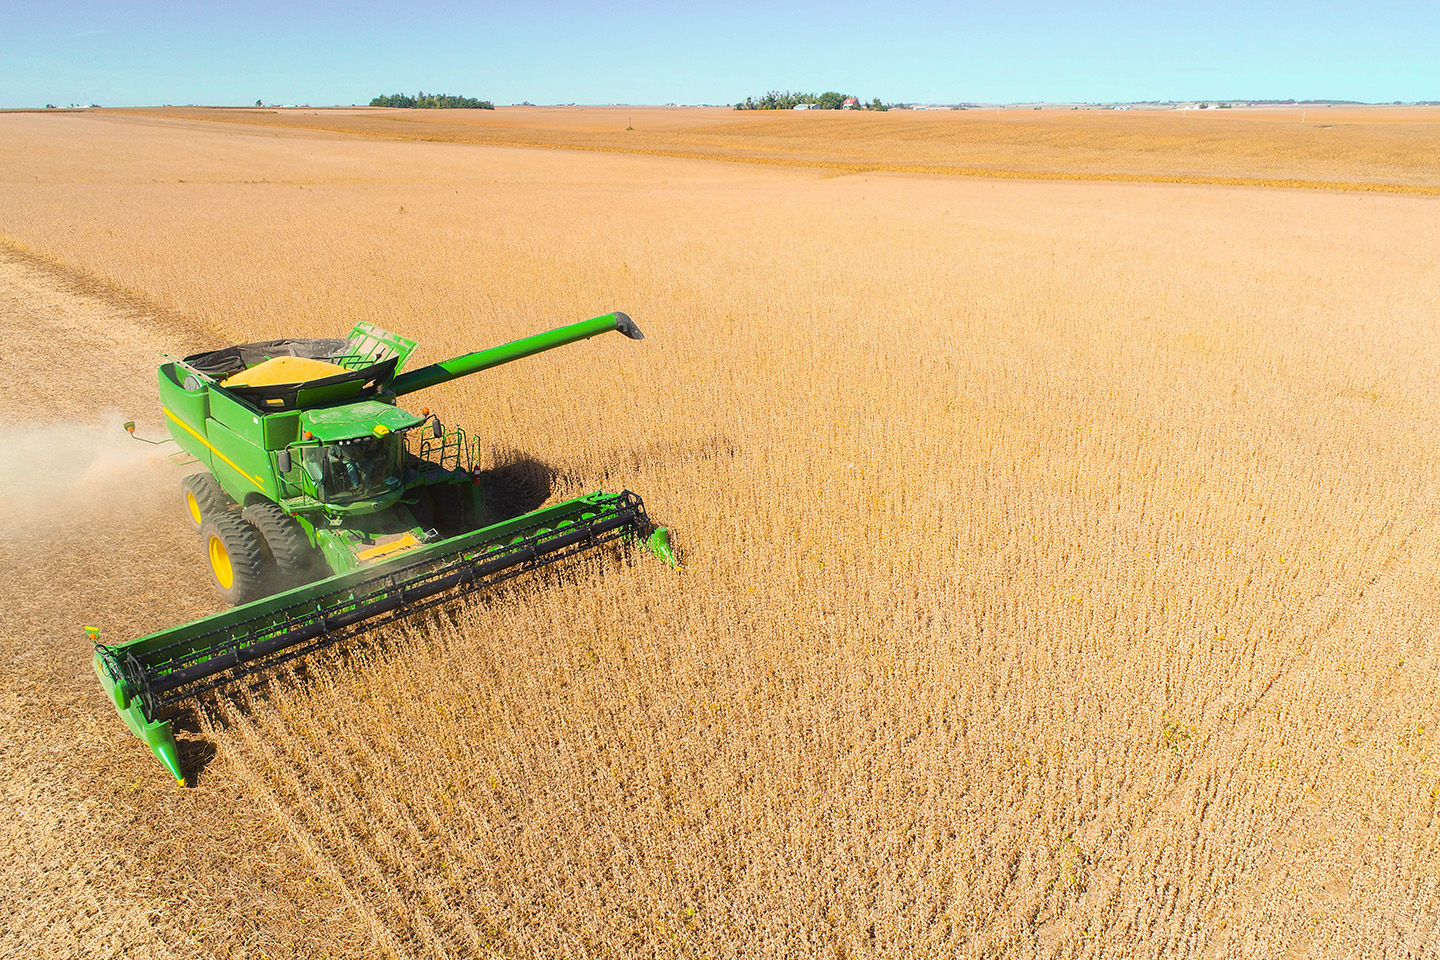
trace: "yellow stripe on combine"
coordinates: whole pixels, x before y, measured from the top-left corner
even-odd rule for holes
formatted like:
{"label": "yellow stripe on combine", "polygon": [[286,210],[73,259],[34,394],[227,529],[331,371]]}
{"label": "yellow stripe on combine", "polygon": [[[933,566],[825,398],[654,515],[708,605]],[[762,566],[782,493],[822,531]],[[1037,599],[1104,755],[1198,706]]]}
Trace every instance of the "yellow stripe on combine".
{"label": "yellow stripe on combine", "polygon": [[236,464],[217,449],[203,436],[168,409],[162,407],[165,414],[169,419],[183,428],[201,442],[216,456],[231,467],[244,478],[263,491],[264,487],[262,478],[249,475]]}

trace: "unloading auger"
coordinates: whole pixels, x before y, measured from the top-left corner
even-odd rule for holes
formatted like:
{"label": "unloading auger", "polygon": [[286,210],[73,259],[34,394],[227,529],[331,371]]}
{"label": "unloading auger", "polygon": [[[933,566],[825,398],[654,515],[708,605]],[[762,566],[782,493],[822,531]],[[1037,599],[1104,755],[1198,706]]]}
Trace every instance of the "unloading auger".
{"label": "unloading auger", "polygon": [[479,442],[460,429],[446,431],[428,409],[418,416],[395,405],[399,396],[610,331],[638,340],[644,337],[628,315],[616,312],[400,374],[416,342],[363,322],[345,339],[290,339],[240,345],[165,362],[159,369],[160,399],[172,439],[206,468],[182,481],[185,509],[198,532],[216,589],[234,606],[229,610],[118,645],[101,644],[93,627],[94,670],[120,716],[179,782],[185,778],[168,714],[178,702],[252,671],[265,669],[384,623],[611,541],[639,542],[675,566],[667,529],[652,524],[637,494],[598,492],[502,520],[488,514],[476,468]]}

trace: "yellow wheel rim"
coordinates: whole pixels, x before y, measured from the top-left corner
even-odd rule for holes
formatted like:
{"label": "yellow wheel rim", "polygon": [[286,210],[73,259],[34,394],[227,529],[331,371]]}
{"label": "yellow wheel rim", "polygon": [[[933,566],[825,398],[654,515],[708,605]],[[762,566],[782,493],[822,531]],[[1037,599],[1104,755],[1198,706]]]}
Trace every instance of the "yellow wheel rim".
{"label": "yellow wheel rim", "polygon": [[195,524],[198,525],[202,522],[202,517],[200,507],[194,493],[187,490],[186,495],[186,506]]}
{"label": "yellow wheel rim", "polygon": [[233,570],[231,562],[223,544],[218,537],[212,535],[208,540],[208,554],[213,573],[217,582],[223,590],[229,590],[233,585]]}

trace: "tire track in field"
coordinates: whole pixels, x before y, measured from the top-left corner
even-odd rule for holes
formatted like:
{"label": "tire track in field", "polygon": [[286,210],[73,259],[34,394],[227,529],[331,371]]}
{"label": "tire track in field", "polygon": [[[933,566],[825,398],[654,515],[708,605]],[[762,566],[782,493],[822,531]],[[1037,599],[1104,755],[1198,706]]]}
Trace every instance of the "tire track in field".
{"label": "tire track in field", "polygon": [[[1418,522],[1403,531],[1371,576],[1350,591],[1303,647],[1286,658],[1249,702],[1240,707],[1228,728],[1216,727],[1201,741],[1196,759],[1144,818],[1128,856],[1096,890],[1087,892],[1078,906],[1059,919],[1049,939],[1053,943],[1081,943],[1102,929],[1113,937],[1117,923],[1130,927],[1119,939],[1152,946],[1151,955],[1213,955],[1216,944],[1198,916],[1188,909],[1208,898],[1173,896],[1164,910],[1147,910],[1165,885],[1158,883],[1166,856],[1176,854],[1180,835],[1173,827],[1191,822],[1185,815],[1187,808],[1202,807],[1198,820],[1203,822],[1213,804],[1222,804],[1221,817],[1251,800],[1227,792],[1234,770],[1255,740],[1255,711],[1279,690],[1283,691],[1297,669],[1312,661],[1316,649],[1347,620],[1363,608],[1365,598],[1377,585],[1396,580],[1410,559],[1417,538],[1432,527]],[[1209,891],[1208,912],[1228,915],[1234,911],[1217,909],[1216,898],[1239,899],[1228,887],[1237,883],[1249,885],[1245,874],[1259,872],[1264,865],[1258,862],[1222,873],[1220,885]],[[1139,883],[1147,889],[1128,899],[1124,894],[1128,883]],[[1189,880],[1194,875],[1204,878],[1204,872],[1196,870],[1168,880]],[[1386,536],[1396,527],[1393,517],[1385,528]],[[1284,833],[1294,811],[1278,827]],[[1158,925],[1168,936],[1156,936]],[[1277,840],[1272,831],[1262,839]],[[1137,877],[1136,870],[1149,871]]]}
{"label": "tire track in field", "polygon": [[[1428,642],[1440,613],[1432,592],[1440,549],[1440,532],[1433,521],[1417,520],[1406,530],[1375,573],[1307,648],[1306,658],[1319,668],[1309,690],[1294,673],[1271,685],[1292,704],[1309,701],[1326,683],[1368,693],[1331,727],[1338,738],[1316,743],[1320,754],[1308,789],[1268,838],[1271,855],[1258,861],[1252,881],[1230,897],[1237,930],[1246,927],[1245,911],[1277,914],[1289,937],[1291,954],[1322,952],[1321,942],[1341,931],[1365,945],[1367,955],[1420,955],[1425,942],[1433,954],[1440,931],[1440,883],[1428,867],[1419,868],[1426,880],[1406,883],[1418,846],[1428,858],[1437,838],[1433,791],[1429,801],[1430,830],[1419,825],[1426,819],[1424,794],[1440,775],[1426,761],[1433,750],[1436,703],[1434,699],[1435,656]],[[1393,737],[1399,718],[1423,718],[1401,738],[1416,734],[1410,757],[1398,756]],[[1376,772],[1393,779],[1390,794],[1380,801],[1367,790]],[[1212,944],[1206,956],[1244,954],[1245,945],[1232,946],[1227,936]],[[1311,894],[1303,909],[1285,889],[1287,883]],[[1372,843],[1379,856],[1353,855]],[[1407,643],[1406,623],[1421,643]],[[1409,790],[1392,786],[1395,778],[1409,781]],[[1342,863],[1332,856],[1337,848],[1346,851]],[[1376,643],[1384,646],[1384,656],[1375,656]],[[1403,672],[1408,657],[1416,661]]]}

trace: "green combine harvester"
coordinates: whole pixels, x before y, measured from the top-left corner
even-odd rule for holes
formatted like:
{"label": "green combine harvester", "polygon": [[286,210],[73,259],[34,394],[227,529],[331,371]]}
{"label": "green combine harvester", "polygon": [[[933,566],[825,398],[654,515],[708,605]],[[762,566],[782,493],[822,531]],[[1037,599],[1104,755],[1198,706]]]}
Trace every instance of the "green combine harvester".
{"label": "green combine harvester", "polygon": [[629,316],[616,312],[401,374],[416,342],[362,322],[344,339],[293,339],[241,345],[166,362],[159,369],[160,398],[171,437],[209,471],[189,475],[182,483],[185,507],[198,532],[215,586],[233,609],[122,644],[102,645],[94,627],[94,670],[122,719],[181,784],[185,779],[167,711],[181,700],[379,625],[610,541],[642,542],[665,562],[676,565],[666,529],[653,526],[638,495],[599,492],[502,520],[489,513],[476,468],[479,442],[460,429],[446,431],[428,409],[418,415],[396,406],[400,396],[613,330],[638,341],[644,337]]}

